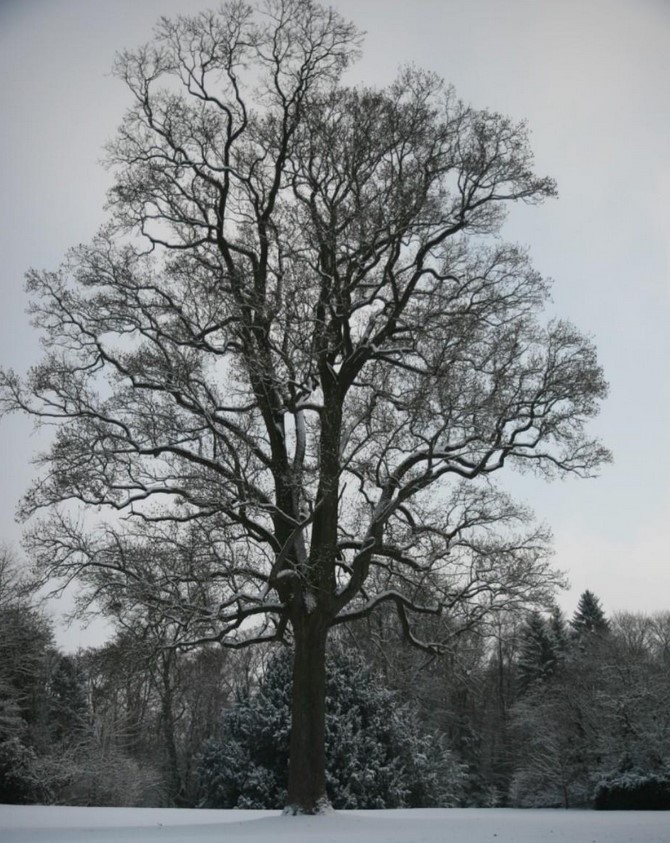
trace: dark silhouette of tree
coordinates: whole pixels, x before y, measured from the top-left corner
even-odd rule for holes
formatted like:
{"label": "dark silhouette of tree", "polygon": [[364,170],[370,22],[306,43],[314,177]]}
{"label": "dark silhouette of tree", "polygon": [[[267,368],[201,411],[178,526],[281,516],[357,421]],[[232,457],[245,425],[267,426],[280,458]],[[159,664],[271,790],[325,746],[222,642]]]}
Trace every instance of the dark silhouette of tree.
{"label": "dark silhouette of tree", "polygon": [[549,631],[554,643],[554,647],[559,659],[559,661],[569,644],[569,631],[564,614],[558,606],[554,606],[551,610],[548,622]]}
{"label": "dark silhouette of tree", "polygon": [[595,594],[588,590],[585,590],[580,597],[570,625],[574,633],[578,636],[594,633],[603,633],[607,631],[609,625],[598,598]]}
{"label": "dark silhouette of tree", "polygon": [[[325,649],[329,630],[391,603],[407,638],[434,653],[442,642],[419,639],[415,618],[446,611],[452,633],[496,611],[545,599],[554,577],[545,556],[547,532],[493,484],[495,472],[514,465],[546,475],[592,475],[609,455],[585,430],[607,388],[592,344],[568,322],[540,319],[549,290],[523,250],[498,238],[507,207],[516,202],[535,204],[556,193],[552,179],[534,175],[524,125],[463,103],[432,74],[408,68],[387,89],[349,88],[340,79],[361,45],[355,26],[310,0],[269,0],[259,11],[234,1],[219,12],[159,21],[153,44],[120,54],[115,69],[134,100],[107,155],[116,180],[109,194],[110,220],[90,246],[76,247],[58,272],[29,272],[32,317],[46,344],[45,358],[23,380],[10,371],[0,376],[0,410],[20,410],[58,426],[39,478],[24,500],[21,514],[52,513],[29,532],[28,545],[43,579],[80,580],[87,599],[126,622],[169,622],[174,648],[215,641],[238,649],[259,641],[292,640],[295,651],[288,802],[290,810],[313,812],[325,803]],[[87,520],[74,513],[77,504],[95,513]]]}
{"label": "dark silhouette of tree", "polygon": [[543,618],[539,611],[533,611],[520,631],[520,639],[517,666],[520,690],[524,691],[534,683],[548,678],[554,673],[558,659],[558,647],[548,622]]}
{"label": "dark silhouette of tree", "polygon": [[48,686],[48,703],[51,738],[55,742],[76,740],[86,731],[90,723],[90,714],[86,691],[86,680],[80,664],[76,658],[71,655],[53,653]]}

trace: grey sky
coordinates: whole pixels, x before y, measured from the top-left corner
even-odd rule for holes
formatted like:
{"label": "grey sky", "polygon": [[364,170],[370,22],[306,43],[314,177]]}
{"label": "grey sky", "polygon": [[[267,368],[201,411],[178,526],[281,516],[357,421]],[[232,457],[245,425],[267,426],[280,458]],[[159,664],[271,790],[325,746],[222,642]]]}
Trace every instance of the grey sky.
{"label": "grey sky", "polygon": [[[574,589],[560,600],[571,611],[581,590],[588,587],[601,596],[608,611],[670,609],[670,437],[667,430],[670,419],[670,202],[670,3],[658,0],[389,0],[339,0],[334,5],[368,32],[363,59],[352,71],[352,78],[374,85],[391,81],[399,65],[411,62],[435,71],[455,86],[462,99],[529,121],[538,171],[556,177],[561,198],[542,207],[514,209],[505,235],[529,245],[537,268],[555,280],[553,310],[594,335],[611,387],[611,396],[593,427],[615,453],[615,461],[598,480],[545,483],[527,477],[513,478],[507,484],[554,528],[557,565],[567,571]],[[158,15],[194,11],[209,4],[189,0],[0,0],[0,196],[0,291],[0,361],[21,371],[39,356],[39,345],[24,313],[23,274],[28,267],[56,268],[68,247],[89,239],[103,219],[104,194],[110,177],[99,165],[102,143],[113,134],[128,99],[123,86],[108,74],[115,50],[145,41]],[[31,477],[30,455],[36,441],[25,418],[0,421],[0,538],[18,543],[20,531],[12,518],[16,502]]]}

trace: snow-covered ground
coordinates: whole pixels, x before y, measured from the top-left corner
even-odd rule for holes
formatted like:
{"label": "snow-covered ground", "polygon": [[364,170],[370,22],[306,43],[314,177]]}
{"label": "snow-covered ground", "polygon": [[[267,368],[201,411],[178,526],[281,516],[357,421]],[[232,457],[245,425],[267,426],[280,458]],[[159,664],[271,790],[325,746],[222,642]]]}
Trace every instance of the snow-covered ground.
{"label": "snow-covered ground", "polygon": [[273,811],[235,811],[168,809],[82,808],[40,806],[0,806],[0,843],[148,843],[152,841],[172,841],[182,843],[337,843],[670,843],[670,814],[666,812],[614,812],[494,809],[435,809],[338,812],[331,816],[311,817],[283,817]]}

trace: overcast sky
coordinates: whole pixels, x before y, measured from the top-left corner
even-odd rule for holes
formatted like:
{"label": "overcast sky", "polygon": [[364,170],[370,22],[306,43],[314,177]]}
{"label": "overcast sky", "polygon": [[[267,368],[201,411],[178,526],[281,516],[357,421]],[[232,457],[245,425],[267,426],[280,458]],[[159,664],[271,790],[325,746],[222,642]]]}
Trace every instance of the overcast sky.
{"label": "overcast sky", "polygon": [[[454,85],[463,99],[528,121],[538,172],[557,178],[560,198],[538,208],[515,208],[506,227],[507,236],[530,246],[536,267],[555,281],[552,309],[594,337],[612,392],[593,428],[614,452],[615,460],[597,480],[547,483],[523,477],[507,484],[554,530],[557,566],[567,571],[573,589],[561,597],[561,604],[571,613],[582,589],[590,588],[600,596],[607,612],[670,610],[670,235],[670,2],[666,0],[390,0],[340,0],[334,5],[367,32],[364,57],[352,71],[352,77],[367,84],[387,84],[402,64],[413,63],[435,71]],[[212,4],[191,0],[0,0],[0,336],[0,363],[22,371],[39,357],[40,346],[24,312],[23,274],[28,267],[56,268],[68,247],[89,240],[101,223],[109,176],[99,164],[103,142],[112,135],[129,100],[123,85],[108,74],[115,51],[147,41],[158,15],[195,11]],[[15,504],[34,473],[29,461],[36,442],[26,418],[0,420],[0,539],[18,545],[21,530],[14,520]],[[68,646],[92,642],[73,630],[59,639]]]}

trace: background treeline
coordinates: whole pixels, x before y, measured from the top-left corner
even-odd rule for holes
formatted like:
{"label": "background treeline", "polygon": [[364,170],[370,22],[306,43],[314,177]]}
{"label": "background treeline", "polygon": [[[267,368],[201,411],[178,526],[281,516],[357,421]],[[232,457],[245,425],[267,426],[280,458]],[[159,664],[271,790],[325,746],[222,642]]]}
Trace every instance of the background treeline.
{"label": "background treeline", "polygon": [[[587,590],[569,620],[556,608],[522,614],[513,611],[458,631],[446,655],[433,659],[403,642],[392,614],[383,612],[335,636],[329,653],[328,784],[336,808],[458,805],[670,807],[670,612],[648,616],[627,613],[606,617],[596,596]],[[43,802],[85,805],[281,807],[285,795],[290,703],[290,651],[279,647],[231,651],[211,646],[188,652],[170,649],[170,625],[163,621],[120,632],[103,647],[65,654],[55,646],[52,627],[24,587],[9,554],[0,557],[0,802]],[[426,622],[440,625],[443,639],[448,617]]]}

